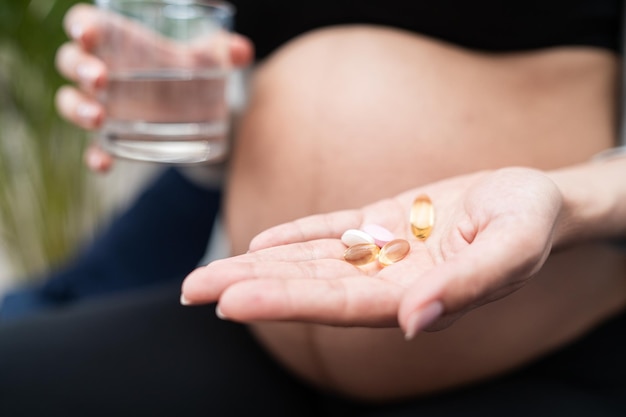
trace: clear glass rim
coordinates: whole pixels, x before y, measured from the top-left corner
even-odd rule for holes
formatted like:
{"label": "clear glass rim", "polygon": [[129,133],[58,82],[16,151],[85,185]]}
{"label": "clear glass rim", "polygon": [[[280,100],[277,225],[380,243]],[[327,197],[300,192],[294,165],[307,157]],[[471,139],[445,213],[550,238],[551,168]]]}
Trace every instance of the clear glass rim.
{"label": "clear glass rim", "polygon": [[177,5],[191,5],[204,8],[214,9],[226,14],[226,16],[231,17],[236,13],[236,7],[231,3],[224,0],[209,0],[205,1],[193,0],[94,0],[94,4],[99,7],[108,8],[111,3],[139,3],[152,4]]}

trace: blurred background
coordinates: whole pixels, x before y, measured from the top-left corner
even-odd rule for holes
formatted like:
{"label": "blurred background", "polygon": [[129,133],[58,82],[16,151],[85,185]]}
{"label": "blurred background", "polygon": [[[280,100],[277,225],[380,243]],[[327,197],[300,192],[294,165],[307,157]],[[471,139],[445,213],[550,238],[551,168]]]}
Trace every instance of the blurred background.
{"label": "blurred background", "polygon": [[41,279],[45,271],[64,262],[108,220],[116,210],[127,204],[141,184],[149,177],[153,167],[145,164],[118,161],[112,172],[105,175],[92,173],[83,165],[83,151],[91,135],[61,120],[54,107],[54,93],[65,81],[56,71],[54,64],[56,50],[67,39],[62,27],[63,15],[77,0],[0,0],[0,295],[9,288]]}

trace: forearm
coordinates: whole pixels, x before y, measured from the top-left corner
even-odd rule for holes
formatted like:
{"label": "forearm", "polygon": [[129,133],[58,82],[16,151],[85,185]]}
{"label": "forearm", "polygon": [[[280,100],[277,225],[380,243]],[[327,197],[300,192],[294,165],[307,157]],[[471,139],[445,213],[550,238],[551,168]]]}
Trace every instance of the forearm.
{"label": "forearm", "polygon": [[611,160],[586,163],[554,171],[548,173],[560,189],[563,196],[563,206],[562,215],[555,231],[554,245],[556,249],[567,247],[577,243],[596,240],[610,240],[626,239],[626,158],[618,158]]}

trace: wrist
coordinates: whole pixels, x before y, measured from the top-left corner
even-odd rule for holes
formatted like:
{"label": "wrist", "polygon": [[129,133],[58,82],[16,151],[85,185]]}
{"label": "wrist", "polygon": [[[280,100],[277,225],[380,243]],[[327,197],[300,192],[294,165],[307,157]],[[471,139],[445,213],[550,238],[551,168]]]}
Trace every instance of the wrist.
{"label": "wrist", "polygon": [[626,183],[623,179],[626,172],[626,158],[612,158],[601,162],[592,162],[548,172],[548,176],[554,181],[561,192],[563,200],[561,214],[555,232],[554,245],[557,249],[579,243],[591,241],[614,241],[626,238]]}

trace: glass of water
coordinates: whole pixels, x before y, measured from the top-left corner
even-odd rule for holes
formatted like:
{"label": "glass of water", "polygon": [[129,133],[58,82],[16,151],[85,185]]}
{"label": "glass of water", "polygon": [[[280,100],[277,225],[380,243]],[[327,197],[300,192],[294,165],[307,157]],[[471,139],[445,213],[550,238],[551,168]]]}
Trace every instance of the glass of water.
{"label": "glass of water", "polygon": [[229,151],[229,109],[226,94],[227,81],[231,67],[228,46],[234,11],[233,5],[222,1],[148,0],[96,0],[96,4],[102,9],[99,36],[95,53],[107,64],[108,72],[106,87],[99,98],[105,109],[105,121],[98,134],[102,147],[111,154],[123,158],[164,163],[187,164],[222,161]]}

